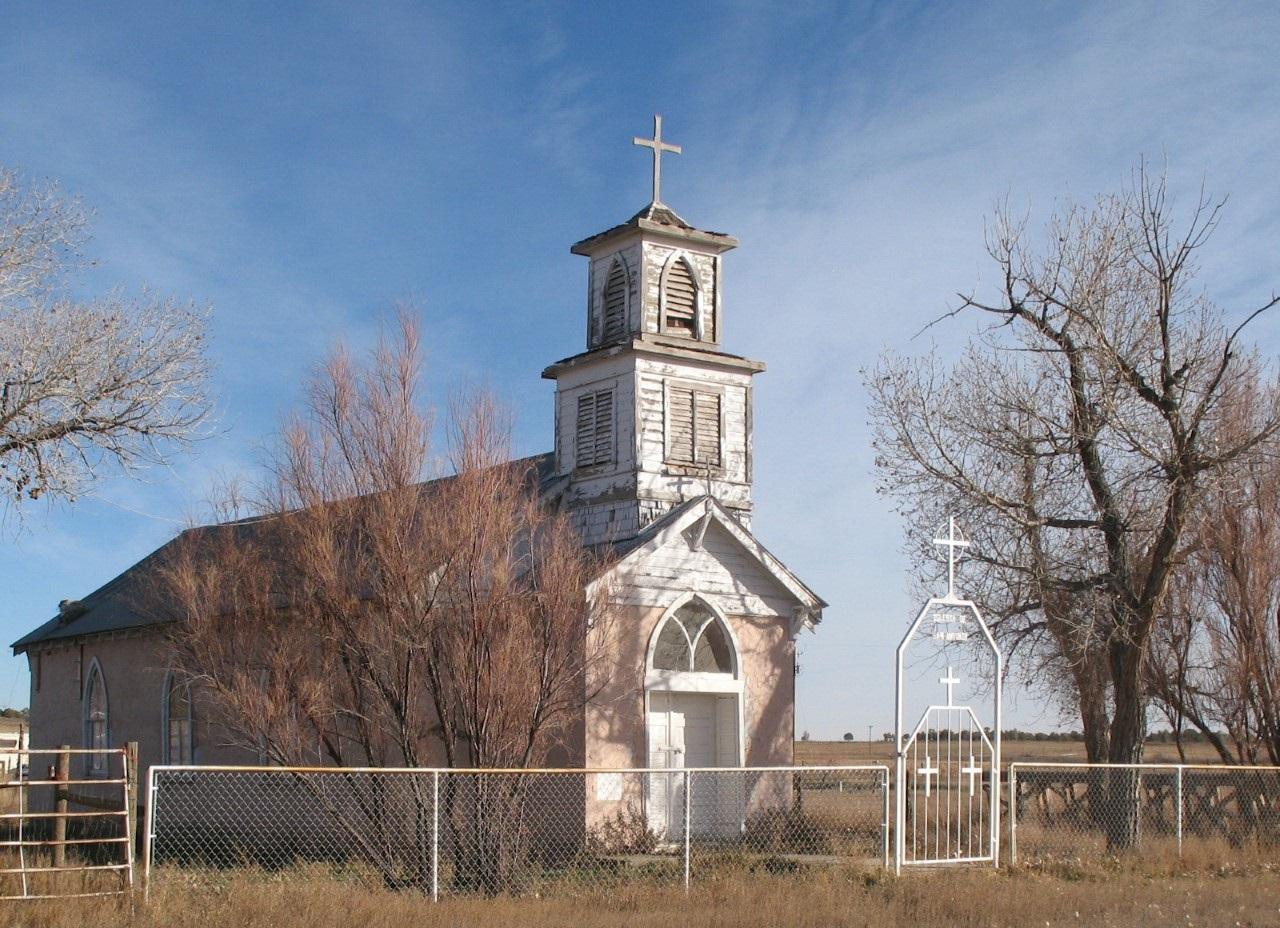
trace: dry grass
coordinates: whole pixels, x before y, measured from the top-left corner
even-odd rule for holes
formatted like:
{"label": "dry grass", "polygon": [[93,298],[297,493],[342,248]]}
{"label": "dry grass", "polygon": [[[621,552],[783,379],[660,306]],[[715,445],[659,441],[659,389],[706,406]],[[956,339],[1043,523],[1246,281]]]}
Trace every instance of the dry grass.
{"label": "dry grass", "polygon": [[[796,741],[794,747],[795,762],[800,765],[893,764],[892,742],[864,741]],[[1087,760],[1083,742],[1063,741],[1059,742],[1005,739],[1002,743],[1002,762],[1042,762],[1081,763]],[[1149,743],[1144,747],[1144,763],[1179,763],[1176,745]],[[1220,764],[1221,760],[1208,744],[1189,744],[1187,748],[1187,763]]]}
{"label": "dry grass", "polygon": [[413,894],[359,890],[306,871],[170,877],[159,884],[150,902],[130,917],[127,902],[102,901],[10,904],[0,910],[0,925],[27,928],[71,928],[89,923],[206,928],[210,925],[285,928],[379,928],[465,926],[548,928],[572,925],[582,928],[739,926],[746,928],[910,925],[916,928],[951,926],[1203,926],[1259,926],[1280,924],[1280,869],[1262,857],[1224,868],[1211,859],[1181,861],[1067,863],[1035,870],[935,870],[895,878],[880,872],[826,871],[797,876],[733,877],[697,885],[691,893],[635,885],[607,893],[548,899],[447,900],[435,905]]}

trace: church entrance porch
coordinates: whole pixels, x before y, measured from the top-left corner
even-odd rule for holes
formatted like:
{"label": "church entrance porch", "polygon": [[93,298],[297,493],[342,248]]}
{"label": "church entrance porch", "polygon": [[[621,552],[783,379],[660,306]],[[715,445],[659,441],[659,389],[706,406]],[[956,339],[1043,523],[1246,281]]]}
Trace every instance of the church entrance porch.
{"label": "church entrance porch", "polygon": [[686,797],[689,803],[688,825],[692,835],[730,837],[741,832],[745,806],[740,777],[698,776],[686,783],[686,768],[738,767],[739,752],[738,725],[738,694],[728,694],[650,691],[648,715],[649,766],[655,770],[649,777],[647,809],[649,828],[665,842],[683,841],[686,821]]}

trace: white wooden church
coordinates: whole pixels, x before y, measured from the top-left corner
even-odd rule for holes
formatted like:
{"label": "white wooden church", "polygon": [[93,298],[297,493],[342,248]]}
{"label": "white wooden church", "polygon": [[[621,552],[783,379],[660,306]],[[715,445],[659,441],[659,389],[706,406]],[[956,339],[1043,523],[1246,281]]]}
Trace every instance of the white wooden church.
{"label": "white wooden church", "polygon": [[[694,228],[660,200],[661,156],[679,149],[662,141],[660,120],[655,120],[655,138],[635,140],[653,149],[653,200],[630,219],[571,246],[587,260],[586,350],[548,365],[541,375],[555,382],[554,450],[536,461],[543,496],[570,509],[586,544],[612,543],[618,556],[609,582],[617,598],[610,684],[586,710],[572,763],[600,768],[772,765],[792,762],[796,635],[819,622],[825,603],[752,535],[752,383],[765,364],[725,352],[724,257],[738,243],[729,235]],[[221,744],[215,727],[198,718],[199,701],[174,683],[164,663],[161,629],[133,609],[144,573],[135,565],[13,644],[30,662],[32,743],[113,746],[137,740],[143,763],[251,763],[256,760]],[[649,810],[660,824],[662,809]]]}

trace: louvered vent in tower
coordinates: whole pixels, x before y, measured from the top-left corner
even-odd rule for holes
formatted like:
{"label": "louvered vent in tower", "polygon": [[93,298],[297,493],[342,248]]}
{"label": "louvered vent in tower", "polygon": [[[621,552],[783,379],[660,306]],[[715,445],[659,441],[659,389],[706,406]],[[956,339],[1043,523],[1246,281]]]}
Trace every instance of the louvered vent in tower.
{"label": "louvered vent in tower", "polygon": [[721,439],[721,396],[717,394],[673,385],[667,391],[667,460],[672,463],[690,465],[702,465],[719,468],[722,462]]}
{"label": "louvered vent in tower", "polygon": [[676,259],[668,269],[663,295],[664,323],[663,329],[666,333],[688,336],[696,336],[697,332],[696,315],[697,311],[697,288],[688,263],[682,259]]}
{"label": "louvered vent in tower", "polygon": [[579,468],[590,467],[612,463],[614,458],[613,403],[613,390],[609,389],[580,395],[577,402],[577,415],[575,435],[575,466]]}
{"label": "louvered vent in tower", "polygon": [[615,260],[612,265],[605,285],[603,297],[603,315],[602,338],[604,342],[611,342],[623,336],[626,330],[626,311],[627,279],[625,270],[621,262]]}

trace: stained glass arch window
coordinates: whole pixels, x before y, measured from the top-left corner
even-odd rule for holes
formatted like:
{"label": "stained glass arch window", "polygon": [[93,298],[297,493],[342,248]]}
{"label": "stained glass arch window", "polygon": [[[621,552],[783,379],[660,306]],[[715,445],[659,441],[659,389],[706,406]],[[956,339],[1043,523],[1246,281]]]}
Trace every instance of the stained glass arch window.
{"label": "stained glass arch window", "polygon": [[721,619],[703,603],[697,600],[690,600],[668,615],[659,631],[653,651],[652,666],[655,670],[686,672],[733,674],[735,662],[732,640]]}

